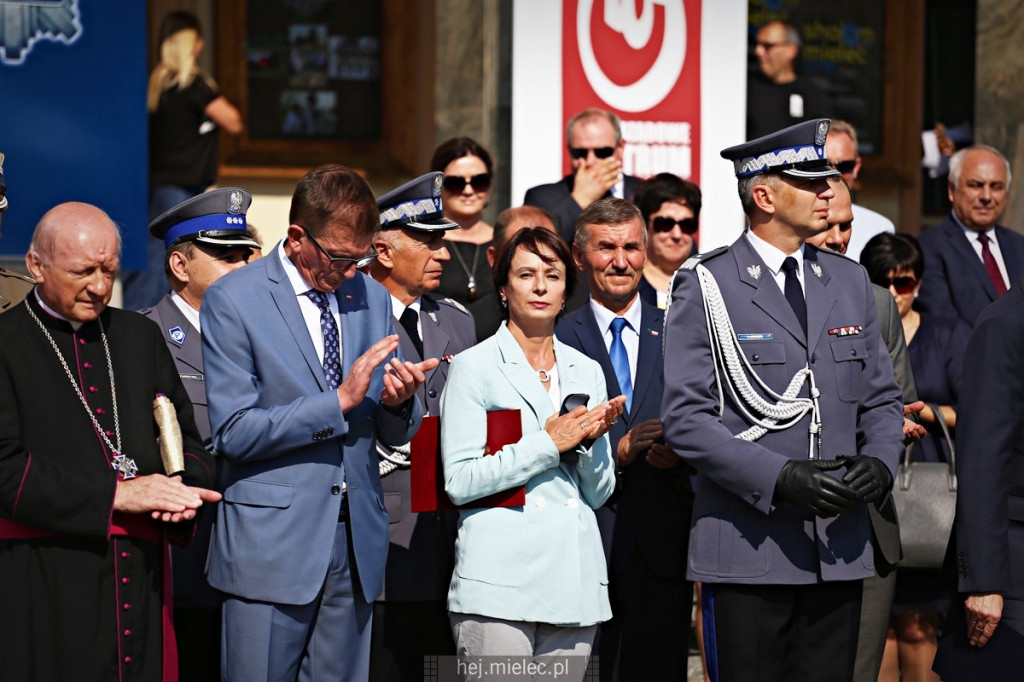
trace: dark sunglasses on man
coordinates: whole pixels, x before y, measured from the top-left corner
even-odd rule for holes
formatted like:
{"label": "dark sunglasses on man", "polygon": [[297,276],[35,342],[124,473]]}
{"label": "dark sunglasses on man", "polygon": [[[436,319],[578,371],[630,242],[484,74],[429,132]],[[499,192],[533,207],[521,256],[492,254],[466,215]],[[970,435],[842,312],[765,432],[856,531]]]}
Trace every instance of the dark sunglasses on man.
{"label": "dark sunglasses on man", "polygon": [[474,192],[483,192],[489,189],[491,182],[491,175],[488,173],[482,173],[467,178],[462,176],[450,175],[445,175],[442,183],[445,190],[451,193],[462,193],[467,185],[471,186]]}
{"label": "dark sunglasses on man", "polygon": [[611,147],[587,148],[571,147],[569,149],[570,157],[575,160],[585,159],[591,150],[598,159],[606,159],[610,157],[614,154],[615,148]]}
{"label": "dark sunglasses on man", "polygon": [[651,219],[651,226],[654,232],[659,233],[670,232],[677,224],[685,235],[694,235],[698,230],[698,221],[693,217],[676,220],[667,216],[658,216]]}
{"label": "dark sunglasses on man", "polygon": [[856,159],[851,159],[853,160],[833,161],[832,164],[841,174],[849,174],[854,171],[856,164]]}

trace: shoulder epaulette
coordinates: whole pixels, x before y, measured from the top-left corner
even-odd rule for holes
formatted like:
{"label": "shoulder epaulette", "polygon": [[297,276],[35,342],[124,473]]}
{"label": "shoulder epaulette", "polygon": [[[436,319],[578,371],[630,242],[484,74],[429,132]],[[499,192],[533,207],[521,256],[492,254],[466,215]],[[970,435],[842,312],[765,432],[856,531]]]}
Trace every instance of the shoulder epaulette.
{"label": "shoulder epaulette", "polygon": [[696,254],[688,258],[680,267],[680,269],[692,270],[701,262],[717,256],[727,251],[730,246],[726,245],[717,248],[705,253]]}
{"label": "shoulder epaulette", "polygon": [[459,302],[453,299],[445,297],[446,298],[437,298],[436,301],[447,305],[458,310],[463,313],[468,315],[469,313],[467,309]]}
{"label": "shoulder epaulette", "polygon": [[35,285],[36,283],[34,279],[30,277],[16,272],[8,271],[4,268],[0,268],[0,276],[4,277],[8,277],[20,280],[32,285]]}

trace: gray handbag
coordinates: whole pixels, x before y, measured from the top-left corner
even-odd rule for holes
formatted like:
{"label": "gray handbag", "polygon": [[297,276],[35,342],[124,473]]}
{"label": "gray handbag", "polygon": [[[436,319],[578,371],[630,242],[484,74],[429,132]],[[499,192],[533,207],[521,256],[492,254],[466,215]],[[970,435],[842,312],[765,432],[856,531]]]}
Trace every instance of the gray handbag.
{"label": "gray handbag", "polygon": [[910,462],[913,443],[906,447],[897,475],[892,494],[896,508],[903,551],[903,558],[899,563],[900,568],[941,568],[951,533],[955,513],[957,490],[957,482],[955,470],[955,446],[948,427],[937,405],[929,403],[937,419],[949,447],[950,459],[949,463],[937,462]]}

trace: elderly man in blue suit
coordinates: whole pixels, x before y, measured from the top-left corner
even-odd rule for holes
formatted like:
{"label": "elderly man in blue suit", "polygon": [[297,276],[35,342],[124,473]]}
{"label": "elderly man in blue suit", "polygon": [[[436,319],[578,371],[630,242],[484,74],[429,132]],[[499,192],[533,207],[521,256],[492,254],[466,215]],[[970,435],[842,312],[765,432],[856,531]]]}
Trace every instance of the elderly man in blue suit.
{"label": "elderly man in blue suit", "polygon": [[977,145],[957,151],[950,159],[948,189],[952,210],[946,219],[923,232],[918,239],[925,257],[925,267],[917,305],[932,313],[958,316],[971,328],[983,309],[1006,292],[1010,285],[1024,275],[1024,236],[997,224],[1004,210],[1011,177],[1009,161],[997,150],[986,145]]}
{"label": "elderly man in blue suit", "polygon": [[299,182],[292,199],[287,236],[264,259],[224,277],[207,290],[201,312],[203,351],[214,445],[223,462],[224,505],[216,518],[208,567],[210,585],[227,593],[223,614],[222,674],[226,680],[363,680],[367,678],[373,601],[381,592],[388,542],[388,521],[379,478],[375,439],[392,446],[411,440],[423,411],[414,394],[438,360],[410,363],[400,359],[388,291],[356,269],[372,263],[371,242],[379,227],[377,205],[368,185],[356,172],[339,165],[313,169]]}
{"label": "elderly man in blue suit", "polygon": [[665,326],[665,390],[662,413],[667,444],[695,467],[698,475],[688,558],[688,578],[702,581],[708,667],[716,680],[851,680],[857,643],[863,579],[874,574],[874,541],[867,505],[887,499],[902,446],[902,401],[880,333],[874,297],[865,270],[845,257],[804,244],[807,238],[827,229],[833,191],[827,179],[838,174],[825,160],[824,143],[829,127],[828,118],[806,122],[722,152],[735,166],[740,197],[751,227],[734,244],[691,259],[677,273]]}
{"label": "elderly man in blue suit", "polygon": [[627,395],[626,409],[608,433],[617,462],[618,492],[613,513],[607,506],[596,511],[606,546],[611,545],[609,589],[614,618],[601,626],[599,649],[602,679],[612,679],[610,671],[617,668],[621,680],[685,680],[693,583],[686,580],[686,550],[693,500],[688,468],[664,443],[660,417],[663,388],[662,311],[640,300],[638,291],[647,257],[647,232],[642,215],[634,204],[610,197],[591,204],[579,216],[573,250],[574,259],[589,281],[590,303],[569,314],[555,328],[559,339],[600,363],[610,393]]}

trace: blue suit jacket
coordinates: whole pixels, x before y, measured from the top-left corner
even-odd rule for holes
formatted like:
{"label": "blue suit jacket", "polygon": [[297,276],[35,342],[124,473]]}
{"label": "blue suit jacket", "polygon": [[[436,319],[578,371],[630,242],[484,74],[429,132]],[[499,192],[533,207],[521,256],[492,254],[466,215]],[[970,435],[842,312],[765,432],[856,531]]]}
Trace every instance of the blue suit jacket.
{"label": "blue suit jacket", "polygon": [[[415,398],[402,416],[385,409],[377,400],[383,387],[383,365],[375,370],[363,403],[342,415],[336,391],[327,391],[325,377],[294,293],[275,248],[268,256],[220,279],[205,294],[201,313],[204,361],[214,445],[223,462],[223,502],[218,509],[207,573],[212,586],[248,599],[287,604],[308,604],[316,597],[326,575],[332,553],[341,499],[342,459],[347,486],[352,545],[364,598],[372,602],[381,591],[388,543],[388,519],[382,495],[374,438],[393,445],[408,442],[417,429],[423,409]],[[361,272],[334,292],[340,309],[343,376],[371,344],[395,332],[388,291]]]}
{"label": "blue suit jacket", "polygon": [[[667,315],[666,340],[665,392],[662,415],[668,444],[699,471],[690,541],[688,578],[701,581],[758,584],[805,584],[825,580],[856,580],[874,575],[872,533],[865,504],[835,518],[821,519],[789,502],[773,498],[779,472],[790,459],[807,459],[809,415],[787,430],[770,432],[752,443],[732,437],[750,425],[729,396],[720,415],[701,288],[695,270],[680,270],[674,281],[672,302]],[[744,234],[732,246],[708,254],[701,263],[716,277],[736,335],[751,335],[739,343],[750,365],[775,392],[782,394],[796,372],[809,364],[818,387],[823,428],[820,458],[859,453],[881,459],[893,473],[902,450],[902,403],[890,360],[879,333],[875,300],[864,268],[842,256],[805,246],[804,275],[808,331],[806,337],[782,291]],[[860,326],[859,334],[840,335],[829,330]]]}
{"label": "blue suit jacket", "polygon": [[[922,283],[916,304],[923,311],[948,317],[956,314],[971,328],[982,310],[997,298],[995,289],[982,261],[960,226],[950,216],[923,232],[918,239],[924,255],[925,265]],[[1024,276],[1024,236],[997,225],[995,233],[1011,284]]]}
{"label": "blue suit jacket", "polygon": [[[515,508],[468,509],[460,511],[455,570],[448,599],[449,611],[514,620],[566,625],[590,625],[610,619],[607,571],[593,509],[602,506],[614,489],[614,469],[606,435],[596,440],[589,450],[580,448],[576,467],[561,462],[554,443],[542,426],[557,411],[531,365],[504,323],[494,336],[458,355],[453,361],[442,399],[441,429],[445,490],[457,505],[520,485],[526,485],[526,506]],[[601,369],[591,360],[555,339],[555,349],[561,394],[587,393],[590,408],[607,399]],[[486,457],[486,411],[520,409],[523,438]]]}
{"label": "blue suit jacket", "polygon": [[[611,561],[616,570],[621,569],[635,547],[651,570],[660,577],[683,579],[686,568],[686,548],[693,502],[693,494],[686,465],[670,469],[657,469],[646,462],[645,453],[640,453],[624,471],[620,471],[611,548]],[[640,338],[631,410],[624,413],[609,432],[611,452],[614,458],[619,442],[629,429],[644,421],[660,418],[664,385],[662,343],[664,313],[654,306],[642,302]],[[555,329],[559,339],[600,363],[610,395],[620,395],[621,391],[600,330],[589,304],[565,316]]]}

